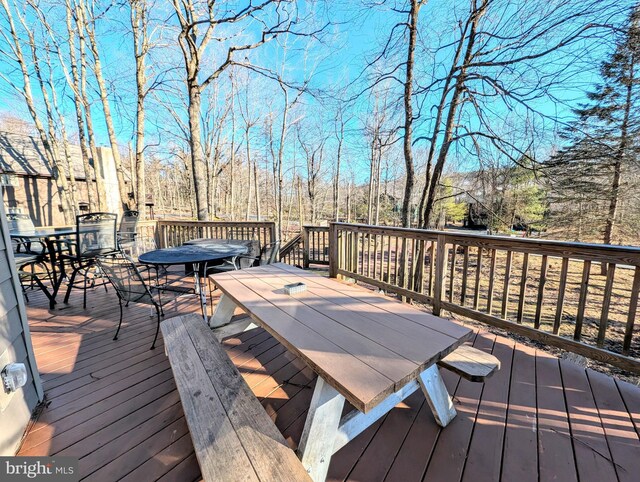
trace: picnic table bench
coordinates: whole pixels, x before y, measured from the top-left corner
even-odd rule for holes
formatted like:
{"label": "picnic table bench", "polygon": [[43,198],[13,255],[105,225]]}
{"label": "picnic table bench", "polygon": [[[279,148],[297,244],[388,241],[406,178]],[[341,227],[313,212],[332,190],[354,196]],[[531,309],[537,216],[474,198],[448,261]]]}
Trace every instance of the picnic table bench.
{"label": "picnic table bench", "polygon": [[[314,481],[325,480],[332,455],[416,390],[422,390],[438,424],[444,427],[456,416],[456,411],[438,370],[438,364],[474,381],[482,381],[499,367],[497,360],[490,355],[466,346],[456,350],[474,334],[470,329],[367,290],[333,280],[283,264],[276,264],[211,276],[223,294],[209,323],[219,337],[232,335],[258,324],[316,372],[318,377],[297,452],[304,467]],[[294,295],[285,294],[283,285],[304,282],[308,290]],[[242,309],[251,318],[230,323],[236,308]],[[347,401],[356,409],[342,417],[344,405]]]}
{"label": "picnic table bench", "polygon": [[309,479],[305,469],[260,403],[255,397],[217,339],[199,315],[192,314],[168,319],[161,324],[167,354],[169,358],[198,461],[205,481],[217,482],[245,480],[250,481],[286,481],[297,482]]}

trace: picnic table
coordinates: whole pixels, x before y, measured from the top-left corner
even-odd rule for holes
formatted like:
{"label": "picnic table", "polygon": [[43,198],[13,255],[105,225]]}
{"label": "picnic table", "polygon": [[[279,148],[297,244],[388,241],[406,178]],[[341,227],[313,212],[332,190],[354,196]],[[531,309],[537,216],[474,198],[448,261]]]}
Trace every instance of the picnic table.
{"label": "picnic table", "polygon": [[[226,335],[247,329],[250,322],[262,327],[317,373],[318,377],[298,450],[303,465],[313,480],[324,480],[333,454],[416,390],[421,388],[438,424],[444,427],[455,417],[456,412],[436,364],[472,336],[472,331],[465,327],[364,289],[282,264],[276,264],[211,276],[223,295],[209,324],[213,328],[226,330]],[[294,295],[285,294],[284,285],[303,282],[308,290]],[[230,323],[236,307],[249,314],[250,321],[242,320]],[[345,401],[356,409],[342,417]]]}

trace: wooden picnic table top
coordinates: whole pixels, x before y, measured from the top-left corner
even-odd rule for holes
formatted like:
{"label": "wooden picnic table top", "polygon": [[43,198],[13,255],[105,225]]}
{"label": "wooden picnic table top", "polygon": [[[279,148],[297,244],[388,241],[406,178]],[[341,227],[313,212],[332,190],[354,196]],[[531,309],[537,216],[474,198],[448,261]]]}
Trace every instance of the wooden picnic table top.
{"label": "wooden picnic table top", "polygon": [[[470,329],[384,296],[356,286],[331,279],[281,263],[214,275],[212,278],[221,291],[288,349],[299,356],[316,372],[344,396],[358,411],[367,412],[387,397],[418,377],[420,373],[455,349],[473,335]],[[284,285],[298,282],[306,283],[307,291],[290,296],[284,293]]]}

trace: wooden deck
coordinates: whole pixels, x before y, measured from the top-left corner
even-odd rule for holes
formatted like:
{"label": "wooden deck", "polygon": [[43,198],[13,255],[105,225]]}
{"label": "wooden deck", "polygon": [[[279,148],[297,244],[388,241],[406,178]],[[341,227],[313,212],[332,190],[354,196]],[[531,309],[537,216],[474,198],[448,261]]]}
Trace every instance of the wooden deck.
{"label": "wooden deck", "polygon": [[[640,469],[640,388],[483,331],[474,338],[475,347],[491,352],[501,360],[503,368],[483,385],[470,383],[449,372],[442,372],[459,414],[446,429],[438,428],[421,393],[416,393],[332,457],[329,480],[467,481],[615,481],[637,480]],[[47,397],[46,406],[28,432],[19,451],[21,455],[68,455],[78,457],[81,476],[92,481],[135,480],[199,480],[200,474],[178,396],[161,340],[155,350],[149,350],[156,326],[147,306],[133,305],[127,309],[127,317],[118,341],[112,341],[118,315],[115,293],[99,288],[88,295],[88,310],[82,310],[82,293],[72,293],[71,304],[50,312],[44,296],[29,291],[28,312],[36,357]],[[313,373],[267,333],[260,328],[224,342],[230,356],[293,448],[301,434],[314,383]],[[194,297],[184,297],[174,307],[182,313],[198,310]],[[169,306],[167,317],[177,313]]]}

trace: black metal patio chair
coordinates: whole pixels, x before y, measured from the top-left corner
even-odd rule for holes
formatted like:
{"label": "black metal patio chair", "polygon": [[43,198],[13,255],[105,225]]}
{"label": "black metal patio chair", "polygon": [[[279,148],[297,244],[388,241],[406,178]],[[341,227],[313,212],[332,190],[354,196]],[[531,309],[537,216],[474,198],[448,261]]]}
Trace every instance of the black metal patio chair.
{"label": "black metal patio chair", "polygon": [[239,255],[225,261],[221,264],[212,266],[207,269],[207,274],[213,274],[238,270],[249,268],[255,266],[262,266],[274,263],[277,259],[277,255],[280,245],[280,240],[266,245],[259,250],[259,252],[253,252],[243,255]]}
{"label": "black metal patio chair", "polygon": [[96,258],[97,265],[116,291],[118,297],[120,312],[120,316],[117,330],[113,339],[117,341],[123,318],[123,308],[132,303],[139,303],[152,306],[156,310],[157,326],[151,349],[155,347],[160,324],[160,319],[164,314],[161,293],[175,293],[175,297],[187,294],[195,294],[194,289],[175,286],[167,286],[147,282],[131,257],[120,252]]}
{"label": "black metal patio chair", "polygon": [[[44,288],[43,279],[51,281],[52,277],[48,265],[46,257],[46,248],[41,241],[24,241],[12,239],[14,263],[25,299],[29,303],[27,289],[33,289],[36,285],[41,288]],[[28,280],[28,285],[24,282]]]}
{"label": "black metal patio chair", "polygon": [[[86,294],[87,290],[96,286],[104,285],[106,291],[107,280],[101,280],[101,272],[96,269],[96,261],[97,257],[114,253],[118,251],[116,230],[117,214],[109,213],[89,213],[76,216],[76,232],[74,241],[62,240],[57,244],[60,248],[59,256],[62,261],[71,263],[72,271],[64,300],[67,304],[72,289],[75,287],[83,289],[83,308],[86,308]],[[82,277],[82,281],[76,281],[78,274]],[[69,251],[64,251],[65,246]]]}
{"label": "black metal patio chair", "polygon": [[137,226],[139,218],[139,214],[138,211],[132,210],[128,210],[123,213],[123,215],[117,235],[118,248],[123,252],[132,256],[137,255],[137,235],[138,237]]}

